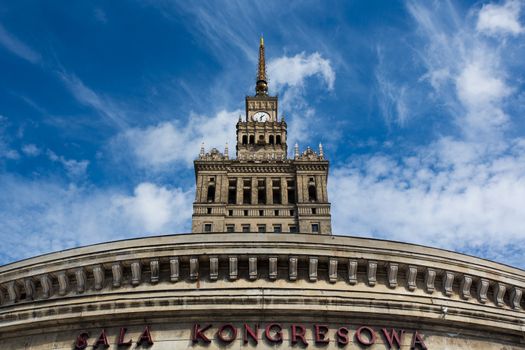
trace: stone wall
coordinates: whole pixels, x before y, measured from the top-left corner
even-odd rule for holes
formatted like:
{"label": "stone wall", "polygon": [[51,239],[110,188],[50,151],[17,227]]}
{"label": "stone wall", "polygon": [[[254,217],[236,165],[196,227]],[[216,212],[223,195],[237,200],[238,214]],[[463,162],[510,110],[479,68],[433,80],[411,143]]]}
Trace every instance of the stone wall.
{"label": "stone wall", "polygon": [[[78,333],[87,330],[93,343],[103,327],[114,341],[119,327],[126,327],[136,340],[141,329],[149,324],[155,342],[154,349],[200,347],[205,344],[188,345],[194,323],[219,325],[230,322],[240,330],[245,322],[264,324],[275,322],[283,324],[285,341],[274,345],[283,348],[291,347],[289,340],[291,324],[305,325],[309,338],[316,323],[328,324],[333,339],[328,348],[338,348],[334,334],[337,328],[344,326],[350,329],[352,341],[345,348],[357,348],[355,334],[359,326],[366,325],[377,331],[377,344],[369,348],[385,349],[381,328],[406,330],[404,348],[409,348],[413,331],[420,332],[427,346],[436,349],[498,349],[525,348],[522,291],[525,287],[525,272],[505,265],[447,251],[402,243],[349,237],[299,234],[233,234],[229,233],[162,236],[100,244],[41,256],[0,267],[0,344],[5,348],[24,348],[26,343],[33,348],[72,348]],[[239,340],[224,345],[216,338],[209,347],[254,347]],[[262,334],[259,348],[269,347]],[[310,347],[328,347],[309,342]]]}

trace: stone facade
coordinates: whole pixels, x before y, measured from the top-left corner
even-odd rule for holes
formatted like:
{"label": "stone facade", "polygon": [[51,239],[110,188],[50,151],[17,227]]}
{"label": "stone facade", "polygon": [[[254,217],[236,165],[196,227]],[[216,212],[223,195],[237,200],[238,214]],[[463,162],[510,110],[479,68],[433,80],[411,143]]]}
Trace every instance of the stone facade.
{"label": "stone facade", "polygon": [[268,96],[268,85],[266,81],[264,54],[264,43],[260,43],[259,70],[256,85],[256,95],[246,97],[246,113],[244,119],[240,116],[237,127],[236,159],[230,159],[227,146],[223,154],[215,148],[206,153],[202,147],[198,159],[194,161],[196,181],[196,195],[193,209],[192,232],[293,232],[331,234],[331,220],[327,189],[327,181],[329,162],[325,159],[322,144],[317,152],[308,147],[302,154],[296,144],[293,158],[288,160],[287,125],[283,117],[279,120],[277,96]]}
{"label": "stone facade", "polygon": [[[416,331],[428,349],[525,349],[522,292],[525,287],[525,271],[473,257],[427,247],[379,240],[310,234],[230,233],[225,234],[192,234],[145,238],[95,245],[41,256],[0,267],[0,347],[7,349],[74,349],[77,336],[86,333],[86,341],[91,349],[104,329],[111,349],[116,349],[120,329],[126,328],[124,340],[133,339],[133,348],[149,347],[143,335],[147,326],[153,342],[150,349],[259,348],[304,348],[302,341],[293,344],[292,328],[305,329],[305,338],[309,348],[332,349],[389,349],[383,329],[391,336],[392,329],[401,336],[402,346],[390,348],[411,349]],[[217,333],[223,324],[231,324],[238,332],[236,339],[229,343],[220,340]],[[274,323],[280,324],[283,340],[277,343],[269,342],[264,328]],[[365,346],[358,342],[358,329],[368,327],[375,333],[374,345]],[[242,341],[244,323],[254,328],[259,324],[258,343]],[[212,325],[205,333],[211,342],[193,341],[195,324],[201,327]],[[326,326],[328,343],[315,342],[315,326]],[[341,345],[336,332],[342,327],[349,329],[348,344]]]}

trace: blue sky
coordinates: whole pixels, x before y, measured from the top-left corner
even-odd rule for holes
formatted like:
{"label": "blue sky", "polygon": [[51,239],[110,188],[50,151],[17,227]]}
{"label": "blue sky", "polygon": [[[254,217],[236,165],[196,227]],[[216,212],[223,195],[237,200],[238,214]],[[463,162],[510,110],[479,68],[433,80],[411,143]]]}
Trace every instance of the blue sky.
{"label": "blue sky", "polygon": [[235,124],[244,107],[244,97],[254,91],[259,36],[264,33],[271,94],[279,94],[281,112],[288,119],[289,146],[297,142],[301,149],[322,143],[331,164],[329,183],[334,233],[399,240],[460,251],[524,268],[525,224],[525,67],[525,22],[523,1],[344,1],[327,3],[320,1],[265,2],[229,1],[199,2],[155,1],[0,2],[0,235],[4,248],[0,253],[0,264],[52,251],[109,240],[189,231],[194,190],[193,162],[201,143],[222,149],[226,141],[234,146]]}

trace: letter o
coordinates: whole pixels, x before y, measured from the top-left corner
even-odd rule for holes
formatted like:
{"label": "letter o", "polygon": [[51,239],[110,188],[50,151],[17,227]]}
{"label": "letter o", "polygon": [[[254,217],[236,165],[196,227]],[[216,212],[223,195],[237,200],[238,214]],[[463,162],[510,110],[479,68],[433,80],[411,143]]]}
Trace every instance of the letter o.
{"label": "letter o", "polygon": [[[217,336],[221,341],[226,343],[230,343],[236,339],[237,335],[237,329],[231,324],[224,324],[219,328],[217,332]],[[229,337],[225,337],[223,333],[224,333],[225,330],[229,330],[230,335]]]}
{"label": "letter o", "polygon": [[[363,327],[358,328],[355,335],[357,341],[362,345],[368,346],[374,344],[376,340],[376,336],[375,332],[372,328],[365,326],[361,326]],[[364,331],[365,329],[370,335],[370,339],[363,339],[360,332]]]}

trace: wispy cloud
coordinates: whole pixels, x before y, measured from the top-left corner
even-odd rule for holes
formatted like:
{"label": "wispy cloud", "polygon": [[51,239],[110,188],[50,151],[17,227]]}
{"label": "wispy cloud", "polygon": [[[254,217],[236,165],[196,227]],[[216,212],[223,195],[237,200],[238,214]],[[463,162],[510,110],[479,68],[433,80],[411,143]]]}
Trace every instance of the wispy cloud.
{"label": "wispy cloud", "polygon": [[[411,48],[417,53],[415,61],[423,65],[425,71],[420,83],[421,89],[430,88],[428,101],[448,108],[446,115],[453,119],[460,134],[452,130],[438,136],[436,140],[402,155],[380,153],[354,157],[344,166],[334,169],[330,184],[333,206],[334,232],[351,232],[431,245],[472,253],[482,251],[485,257],[524,266],[523,254],[510,247],[525,243],[525,207],[521,204],[525,195],[525,139],[507,137],[509,126],[518,121],[519,116],[514,115],[507,109],[515,94],[511,78],[513,65],[504,60],[504,55],[513,56],[514,47],[506,43],[485,40],[476,24],[486,7],[474,13],[474,22],[459,13],[450,2],[428,4],[412,1],[406,6],[414,21],[420,41],[411,43]],[[398,79],[393,84],[402,84]]]}
{"label": "wispy cloud", "polygon": [[101,115],[109,119],[111,123],[119,128],[123,129],[127,127],[127,123],[126,118],[123,112],[123,106],[118,106],[113,100],[98,93],[89,87],[79,78],[75,74],[69,73],[63,70],[60,70],[56,72],[67,88],[79,103],[92,108]]}
{"label": "wispy cloud", "polygon": [[41,60],[41,55],[6,30],[4,26],[0,22],[0,44],[6,49],[15,55],[33,64],[39,63]]}

